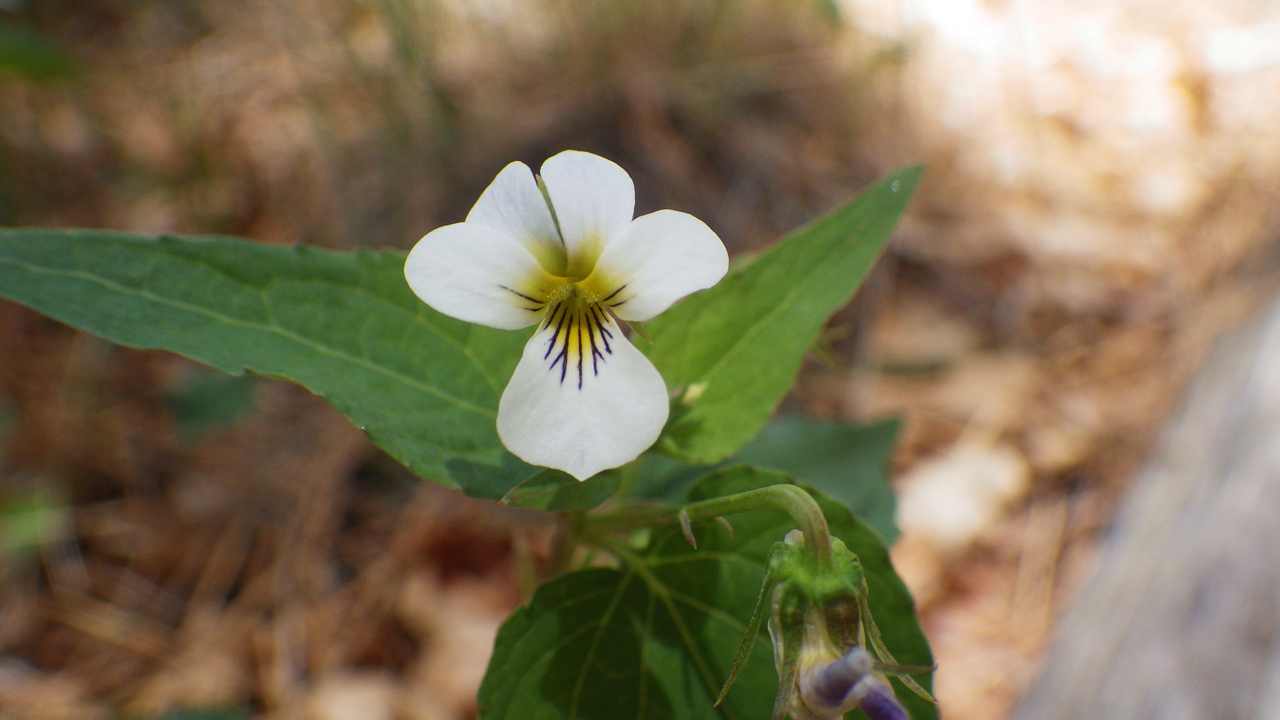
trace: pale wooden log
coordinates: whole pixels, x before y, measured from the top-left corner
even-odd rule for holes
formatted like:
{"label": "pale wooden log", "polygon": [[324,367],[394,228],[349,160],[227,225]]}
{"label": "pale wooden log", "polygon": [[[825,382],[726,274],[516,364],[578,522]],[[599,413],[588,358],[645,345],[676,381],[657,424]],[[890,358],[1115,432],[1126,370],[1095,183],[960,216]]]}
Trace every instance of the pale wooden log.
{"label": "pale wooden log", "polygon": [[1184,407],[1144,472],[1116,523],[1095,576],[1065,616],[1044,671],[1012,716],[1018,720],[1280,720],[1280,302],[1274,303],[1249,326],[1228,336],[1192,387]]}

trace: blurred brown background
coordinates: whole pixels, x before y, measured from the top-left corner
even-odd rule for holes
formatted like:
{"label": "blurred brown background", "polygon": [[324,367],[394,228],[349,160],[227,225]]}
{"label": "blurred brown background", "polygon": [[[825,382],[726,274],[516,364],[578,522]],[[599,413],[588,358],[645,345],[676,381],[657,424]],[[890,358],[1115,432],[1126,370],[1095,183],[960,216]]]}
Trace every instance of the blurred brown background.
{"label": "blurred brown background", "polygon": [[[30,31],[70,60],[40,74],[0,69],[0,224],[240,235],[271,243],[407,248],[432,227],[460,220],[495,172],[515,158],[534,165],[566,147],[594,151],[620,162],[636,179],[639,213],[670,206],[704,218],[736,253],[761,248],[902,163],[925,162],[928,174],[889,251],[853,304],[834,317],[786,408],[861,421],[899,413],[907,422],[894,463],[903,532],[894,557],[915,594],[940,666],[935,684],[946,719],[1003,719],[1037,673],[1059,614],[1080,586],[1116,506],[1214,342],[1272,291],[1280,246],[1280,8],[1267,2],[800,0],[240,0],[5,0],[0,27]],[[0,301],[0,718],[102,720],[118,712],[152,718],[183,707],[238,707],[279,719],[442,720],[474,716],[474,694],[496,627],[530,587],[522,569],[546,560],[551,522],[410,479],[324,403],[283,382],[224,380],[174,355],[121,349]]]}

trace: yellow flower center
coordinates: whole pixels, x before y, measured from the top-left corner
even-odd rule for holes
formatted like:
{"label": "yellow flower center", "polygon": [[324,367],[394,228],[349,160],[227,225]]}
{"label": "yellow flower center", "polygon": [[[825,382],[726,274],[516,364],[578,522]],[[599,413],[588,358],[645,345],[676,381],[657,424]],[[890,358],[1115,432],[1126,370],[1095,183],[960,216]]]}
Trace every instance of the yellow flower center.
{"label": "yellow flower center", "polygon": [[580,390],[585,380],[598,374],[602,365],[613,352],[613,343],[622,341],[612,310],[626,301],[621,296],[626,284],[613,287],[603,284],[594,272],[590,277],[576,282],[569,278],[555,278],[560,281],[546,294],[545,311],[540,329],[554,331],[547,340],[544,356],[550,371],[559,373],[560,383],[575,382]]}
{"label": "yellow flower center", "polygon": [[598,374],[602,365],[613,352],[613,342],[622,341],[614,309],[624,305],[630,298],[626,284],[609,273],[594,268],[586,278],[554,275],[547,272],[537,273],[515,287],[499,286],[518,297],[524,310],[541,317],[539,332],[552,328],[553,333],[547,341],[544,359],[549,362],[548,369],[559,374],[561,384],[575,381],[580,389],[587,378]]}

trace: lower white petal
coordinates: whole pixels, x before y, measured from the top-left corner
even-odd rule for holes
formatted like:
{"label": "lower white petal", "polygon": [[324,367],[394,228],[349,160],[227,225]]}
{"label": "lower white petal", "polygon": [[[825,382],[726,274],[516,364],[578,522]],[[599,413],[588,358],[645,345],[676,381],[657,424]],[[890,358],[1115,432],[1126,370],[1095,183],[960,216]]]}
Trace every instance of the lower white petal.
{"label": "lower white petal", "polygon": [[577,312],[562,308],[531,338],[500,402],[496,428],[506,448],[529,463],[563,470],[581,480],[634,459],[656,441],[668,417],[668,400],[665,383],[653,365],[623,336],[613,319],[600,309],[585,306]]}
{"label": "lower white petal", "polygon": [[646,321],[667,309],[678,300],[693,292],[711,287],[722,279],[728,268],[728,255],[723,243],[709,227],[693,216],[673,210],[661,210],[636,219],[604,249],[595,270],[610,284],[620,283],[618,291],[606,301],[618,316],[627,321]]}

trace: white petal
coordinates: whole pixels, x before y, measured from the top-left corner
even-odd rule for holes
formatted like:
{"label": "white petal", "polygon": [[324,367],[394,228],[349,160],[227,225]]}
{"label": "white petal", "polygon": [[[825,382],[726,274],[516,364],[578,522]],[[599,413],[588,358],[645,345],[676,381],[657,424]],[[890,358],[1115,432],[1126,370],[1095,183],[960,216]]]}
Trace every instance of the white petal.
{"label": "white petal", "polygon": [[506,166],[482,194],[468,215],[465,222],[488,225],[503,231],[523,244],[544,266],[547,271],[559,275],[563,274],[566,254],[549,207],[529,167],[519,161]]}
{"label": "white petal", "polygon": [[568,323],[555,322],[539,330],[531,339],[500,401],[497,423],[500,438],[510,451],[529,463],[560,469],[581,480],[634,459],[656,441],[668,417],[668,401],[665,383],[655,368],[622,334],[613,319],[597,308],[593,324],[580,323],[571,330]]}
{"label": "white petal", "polygon": [[496,229],[484,225],[461,223],[436,229],[421,239],[408,255],[405,266],[405,277],[411,289],[425,302],[437,311],[458,319],[502,329],[517,329],[535,323],[541,315],[545,273],[533,255],[515,239]]}
{"label": "white petal", "polygon": [[541,168],[541,175],[550,197],[563,239],[569,254],[570,271],[590,272],[604,245],[631,222],[634,211],[634,186],[627,172],[611,161],[592,154],[578,151],[564,151],[548,159]]}
{"label": "white petal", "polygon": [[629,321],[646,321],[670,307],[676,301],[691,293],[714,285],[727,273],[728,256],[724,245],[710,228],[693,216],[672,210],[662,210],[636,219],[623,233],[612,240],[598,261],[597,272],[612,283],[621,283],[621,290],[608,301],[617,316]]}

